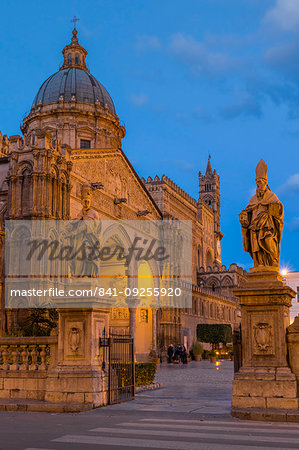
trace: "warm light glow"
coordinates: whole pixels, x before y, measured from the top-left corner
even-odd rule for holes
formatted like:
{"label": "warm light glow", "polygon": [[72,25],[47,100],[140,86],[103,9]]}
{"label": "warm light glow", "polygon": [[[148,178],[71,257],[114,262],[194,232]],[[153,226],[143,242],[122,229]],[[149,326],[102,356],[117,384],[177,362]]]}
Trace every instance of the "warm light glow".
{"label": "warm light glow", "polygon": [[286,276],[288,273],[287,269],[282,269],[281,271],[281,275]]}

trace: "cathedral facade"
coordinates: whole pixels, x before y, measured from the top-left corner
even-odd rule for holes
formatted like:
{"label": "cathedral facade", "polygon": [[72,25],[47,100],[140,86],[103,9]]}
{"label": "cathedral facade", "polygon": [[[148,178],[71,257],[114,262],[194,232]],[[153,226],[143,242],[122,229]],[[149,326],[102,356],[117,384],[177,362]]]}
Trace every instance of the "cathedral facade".
{"label": "cathedral facade", "polygon": [[50,76],[41,86],[34,99],[30,112],[24,119],[21,127],[22,135],[9,136],[0,134],[0,204],[2,263],[1,329],[4,334],[21,328],[22,324],[22,312],[5,310],[3,261],[5,228],[4,221],[14,219],[73,219],[81,212],[81,190],[86,183],[93,187],[92,207],[101,220],[167,220],[171,219],[188,220],[192,221],[192,308],[160,309],[112,309],[110,315],[110,326],[115,329],[128,329],[135,338],[137,358],[144,361],[151,351],[162,353],[170,343],[191,346],[196,336],[197,323],[227,323],[233,326],[238,322],[238,304],[231,291],[244,275],[243,270],[234,265],[227,270],[221,263],[220,198],[220,177],[212,167],[209,158],[205,174],[199,173],[199,196],[197,200],[190,196],[165,175],[140,179],[121,147],[126,128],[121,125],[112,100],[106,89],[89,71],[86,65],[87,52],[79,43],[77,30],[73,29],[71,43],[62,50],[64,61],[59,71]]}

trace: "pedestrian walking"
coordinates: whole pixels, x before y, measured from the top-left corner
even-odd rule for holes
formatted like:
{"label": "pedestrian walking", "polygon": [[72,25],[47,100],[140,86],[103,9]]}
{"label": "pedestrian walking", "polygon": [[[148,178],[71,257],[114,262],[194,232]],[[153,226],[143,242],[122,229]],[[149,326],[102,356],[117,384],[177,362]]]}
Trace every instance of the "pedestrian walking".
{"label": "pedestrian walking", "polygon": [[170,344],[167,350],[168,359],[168,363],[171,363],[172,361],[172,360],[174,353],[174,348],[173,344]]}

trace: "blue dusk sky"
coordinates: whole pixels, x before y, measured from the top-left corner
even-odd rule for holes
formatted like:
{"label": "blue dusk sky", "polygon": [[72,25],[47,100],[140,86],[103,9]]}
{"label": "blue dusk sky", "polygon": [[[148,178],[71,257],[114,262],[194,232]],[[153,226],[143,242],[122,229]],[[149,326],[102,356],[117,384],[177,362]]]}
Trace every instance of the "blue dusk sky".
{"label": "blue dusk sky", "polygon": [[145,177],[166,174],[192,196],[198,199],[198,171],[205,172],[209,153],[212,164],[221,177],[222,260],[225,265],[235,261],[248,269],[252,265],[250,257],[242,249],[241,235],[238,214],[247,204],[255,188],[255,167],[261,157],[267,162],[269,186],[285,205],[285,224],[282,243],[281,265],[292,270],[299,270],[298,252],[299,224],[299,27],[299,0],[83,0],[15,1],[1,2],[0,48],[1,52],[0,129],[3,134],[19,134],[20,121],[29,110],[38,88],[47,77],[58,70],[62,62],[61,50],[70,41],[72,26],[70,19],[75,15],[81,19],[78,23],[79,41],[88,51],[87,63],[91,72],[108,90],[114,102],[120,119],[126,126],[127,134],[123,142],[123,149],[139,174]]}

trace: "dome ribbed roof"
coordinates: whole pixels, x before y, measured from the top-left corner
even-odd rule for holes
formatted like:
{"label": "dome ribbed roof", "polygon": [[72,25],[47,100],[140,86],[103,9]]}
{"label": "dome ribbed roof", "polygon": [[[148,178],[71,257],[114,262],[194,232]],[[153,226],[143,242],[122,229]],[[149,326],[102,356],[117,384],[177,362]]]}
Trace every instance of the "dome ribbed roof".
{"label": "dome ribbed roof", "polygon": [[33,106],[43,105],[56,102],[63,98],[64,101],[70,101],[74,99],[78,102],[93,104],[99,102],[102,107],[107,106],[110,111],[115,114],[115,108],[112,100],[108,92],[100,82],[86,70],[72,67],[73,68],[63,68],[48,78],[41,86],[33,102]]}
{"label": "dome ribbed roof", "polygon": [[102,107],[107,107],[112,113],[116,114],[113,102],[109,94],[102,84],[98,82],[96,78],[90,74],[85,62],[87,51],[79,44],[77,31],[74,27],[70,44],[65,46],[62,52],[64,57],[64,61],[60,70],[48,78],[41,86],[33,102],[33,107],[61,101],[70,101],[74,100],[80,102],[91,104],[96,104],[99,102]]}

